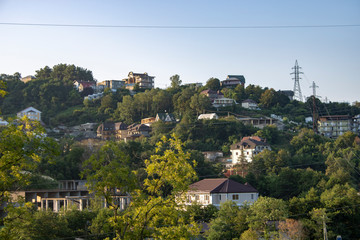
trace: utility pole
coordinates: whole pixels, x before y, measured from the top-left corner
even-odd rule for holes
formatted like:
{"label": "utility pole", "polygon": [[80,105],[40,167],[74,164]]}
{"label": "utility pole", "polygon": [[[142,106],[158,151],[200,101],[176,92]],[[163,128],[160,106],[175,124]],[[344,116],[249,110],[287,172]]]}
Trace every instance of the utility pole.
{"label": "utility pole", "polygon": [[319,87],[315,84],[314,80],[312,86],[309,87],[312,88],[313,88],[313,96],[312,94],[313,104],[313,130],[316,134],[318,132],[318,128],[317,121],[318,118],[316,108],[316,88],[317,88]]}
{"label": "utility pole", "polygon": [[298,66],[298,63],[296,59],[295,66],[291,69],[294,69],[295,70],[291,73],[289,74],[294,74],[294,78],[291,78],[295,80],[294,83],[294,99],[299,101],[303,101],[302,93],[301,92],[299,80],[302,79],[298,76],[301,74],[303,74],[303,72],[300,72],[301,67]]}
{"label": "utility pole", "polygon": [[328,240],[327,231],[325,220],[325,215],[323,215],[323,228],[324,240]]}

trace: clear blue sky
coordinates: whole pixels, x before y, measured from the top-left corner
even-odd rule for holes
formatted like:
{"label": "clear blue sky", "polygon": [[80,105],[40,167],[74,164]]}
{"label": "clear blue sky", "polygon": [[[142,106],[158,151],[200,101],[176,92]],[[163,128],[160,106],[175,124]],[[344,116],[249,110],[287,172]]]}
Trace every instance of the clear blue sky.
{"label": "clear blue sky", "polygon": [[[245,75],[246,83],[279,89],[293,89],[293,81],[290,73],[296,59],[305,74],[300,82],[303,95],[308,96],[312,94],[310,86],[313,80],[318,85],[317,94],[332,101],[345,101],[352,102],[360,99],[360,27],[327,28],[215,29],[154,29],[132,28],[87,28],[22,26],[0,25],[0,73],[12,74],[18,71],[24,76],[34,75],[36,70],[47,65],[51,67],[60,63],[74,64],[92,70],[95,78],[99,81],[110,79],[121,79],[127,76],[129,71],[140,72],[147,72],[155,77],[155,86],[162,88],[170,85],[169,77],[175,74],[179,74],[184,83],[197,82],[205,82],[211,77],[216,77],[222,80],[229,74]],[[101,0],[57,0],[0,0],[0,22],[115,25],[220,26],[336,25],[341,24],[360,24],[360,0],[337,1],[329,0],[278,1],[266,0],[262,1],[244,0],[225,1],[211,0],[172,1],[146,0],[119,1]]]}

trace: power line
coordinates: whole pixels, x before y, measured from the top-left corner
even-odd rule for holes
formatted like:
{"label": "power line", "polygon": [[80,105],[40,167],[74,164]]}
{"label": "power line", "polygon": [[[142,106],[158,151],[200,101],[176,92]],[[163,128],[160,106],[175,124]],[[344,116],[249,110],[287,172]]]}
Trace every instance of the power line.
{"label": "power line", "polygon": [[271,25],[239,26],[208,26],[200,25],[196,26],[176,25],[123,25],[89,24],[70,24],[48,23],[29,23],[7,22],[0,22],[0,25],[17,26],[24,26],[47,27],[64,27],[87,28],[127,28],[150,29],[279,29],[302,28],[339,28],[360,27],[360,24],[338,24],[316,25]]}

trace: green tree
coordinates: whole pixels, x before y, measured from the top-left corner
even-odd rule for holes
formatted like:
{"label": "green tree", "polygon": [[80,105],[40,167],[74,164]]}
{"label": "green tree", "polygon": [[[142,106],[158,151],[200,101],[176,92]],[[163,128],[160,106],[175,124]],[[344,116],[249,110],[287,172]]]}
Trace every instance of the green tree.
{"label": "green tree", "polygon": [[44,137],[44,131],[37,122],[31,122],[25,116],[18,125],[10,124],[0,131],[0,201],[3,202],[7,200],[9,196],[9,191],[18,190],[29,184],[29,180],[31,176],[31,172],[34,171],[41,161],[46,161],[58,153],[57,145],[54,140]]}
{"label": "green tree", "polygon": [[210,223],[210,227],[207,233],[207,239],[212,240],[230,240],[236,238],[240,236],[241,232],[237,232],[236,229],[237,222],[235,220],[237,216],[239,211],[239,208],[234,201],[227,201],[223,203],[222,203],[220,207],[220,209],[216,215],[216,218],[211,221]]}
{"label": "green tree", "polygon": [[182,80],[181,80],[179,75],[177,74],[176,74],[170,77],[171,84],[171,88],[173,89],[176,89],[180,87],[182,82]]}
{"label": "green tree", "polygon": [[220,90],[220,80],[216,78],[210,78],[206,83],[205,87],[212,90],[216,91]]}

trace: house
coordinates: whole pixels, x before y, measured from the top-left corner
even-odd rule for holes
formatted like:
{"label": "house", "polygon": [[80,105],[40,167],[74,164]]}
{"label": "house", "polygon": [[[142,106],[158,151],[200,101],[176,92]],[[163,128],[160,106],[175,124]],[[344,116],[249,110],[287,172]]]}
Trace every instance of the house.
{"label": "house", "polygon": [[215,99],[212,105],[216,108],[220,107],[233,106],[235,104],[237,104],[237,102],[233,99],[223,97]]}
{"label": "house", "polygon": [[101,98],[103,95],[103,93],[101,92],[99,93],[97,93],[89,95],[84,97],[84,100],[89,99],[87,100],[92,100]]}
{"label": "house", "polygon": [[22,82],[26,83],[32,80],[36,79],[37,78],[31,75],[24,77],[20,79]]}
{"label": "house", "polygon": [[271,151],[271,148],[269,144],[263,139],[257,136],[252,136],[248,137],[244,137],[240,142],[231,145],[230,149],[233,166],[240,162],[241,161],[241,157],[243,157],[245,161],[250,162],[251,162],[253,157],[259,153],[266,149]]}
{"label": "house", "polygon": [[137,138],[142,136],[149,137],[150,135],[151,128],[148,126],[144,124],[133,124],[128,126],[127,131],[128,131],[126,139],[132,139]]}
{"label": "house", "polygon": [[150,125],[156,121],[156,118],[154,117],[151,117],[147,118],[141,119],[141,124],[147,125],[148,126],[152,126]]}
{"label": "house", "polygon": [[358,122],[354,119],[348,115],[330,115],[326,116],[320,116],[318,122],[318,129],[319,133],[327,137],[332,138],[336,138],[348,131],[353,131],[355,130],[355,133],[358,133],[355,126],[355,128],[354,127]]}
{"label": "house", "polygon": [[242,107],[247,109],[254,110],[258,110],[258,108],[259,110],[258,105],[254,100],[250,99],[247,99],[242,102]]}
{"label": "house", "polygon": [[210,89],[206,89],[208,90],[204,90],[201,92],[199,93],[208,97],[209,97],[210,101],[213,102],[214,102],[214,100],[218,98],[222,98],[224,97],[223,93],[219,91],[215,91]]}
{"label": "house", "polygon": [[245,85],[245,79],[243,75],[228,75],[226,79],[222,81],[221,82],[221,86],[225,88],[233,88],[240,84],[243,86]]}
{"label": "house", "polygon": [[92,81],[81,81],[75,80],[73,83],[75,88],[80,92],[81,92],[86,88],[92,88],[94,91],[96,88],[96,82]]}
{"label": "house", "polygon": [[164,112],[166,113],[158,113],[156,116],[155,121],[159,121],[166,122],[175,123],[177,122],[175,117],[172,113],[168,113]]}
{"label": "house", "polygon": [[7,126],[9,124],[5,119],[4,121],[1,117],[0,119],[0,127],[3,126]]}
{"label": "house", "polygon": [[198,120],[205,119],[209,120],[213,119],[217,119],[219,118],[217,114],[215,113],[211,113],[209,114],[200,114],[198,118]]}
{"label": "house", "polygon": [[17,117],[20,118],[21,118],[25,116],[31,120],[41,121],[41,111],[38,110],[33,107],[29,107],[17,113]]}
{"label": "house", "polygon": [[207,152],[202,152],[202,153],[204,156],[205,160],[211,161],[212,162],[219,158],[222,158],[223,156],[223,152],[219,151],[205,151]]}
{"label": "house", "polygon": [[195,202],[201,205],[207,206],[211,204],[219,208],[220,204],[228,200],[234,201],[238,206],[242,205],[246,202],[250,203],[254,203],[258,199],[259,195],[258,191],[255,188],[248,184],[242,184],[227,178],[219,178],[215,179],[204,179],[195,183],[191,184],[187,193],[186,194],[186,205],[190,205]]}
{"label": "house", "polygon": [[280,122],[276,119],[268,117],[252,118],[254,117],[244,117],[242,118],[237,118],[237,120],[238,120],[246,125],[251,125],[258,128],[262,129],[267,126],[271,125],[275,125],[276,126],[278,130],[283,130],[284,126],[284,124]]}
{"label": "house", "polygon": [[111,122],[107,122],[99,125],[97,129],[97,137],[103,139],[103,140],[118,139],[124,139],[127,137],[128,133],[128,125],[124,124],[126,123],[119,122],[115,123]]}
{"label": "house", "polygon": [[117,89],[121,89],[121,88],[125,87],[125,81],[123,80],[104,80],[106,81],[99,82],[97,85],[98,87],[103,86],[103,88]]}
{"label": "house", "polygon": [[137,73],[129,72],[128,77],[129,78],[124,79],[125,83],[127,89],[132,90],[134,89],[135,84],[138,84],[139,88],[142,89],[150,89],[154,88],[154,76],[149,76],[148,73]]}

